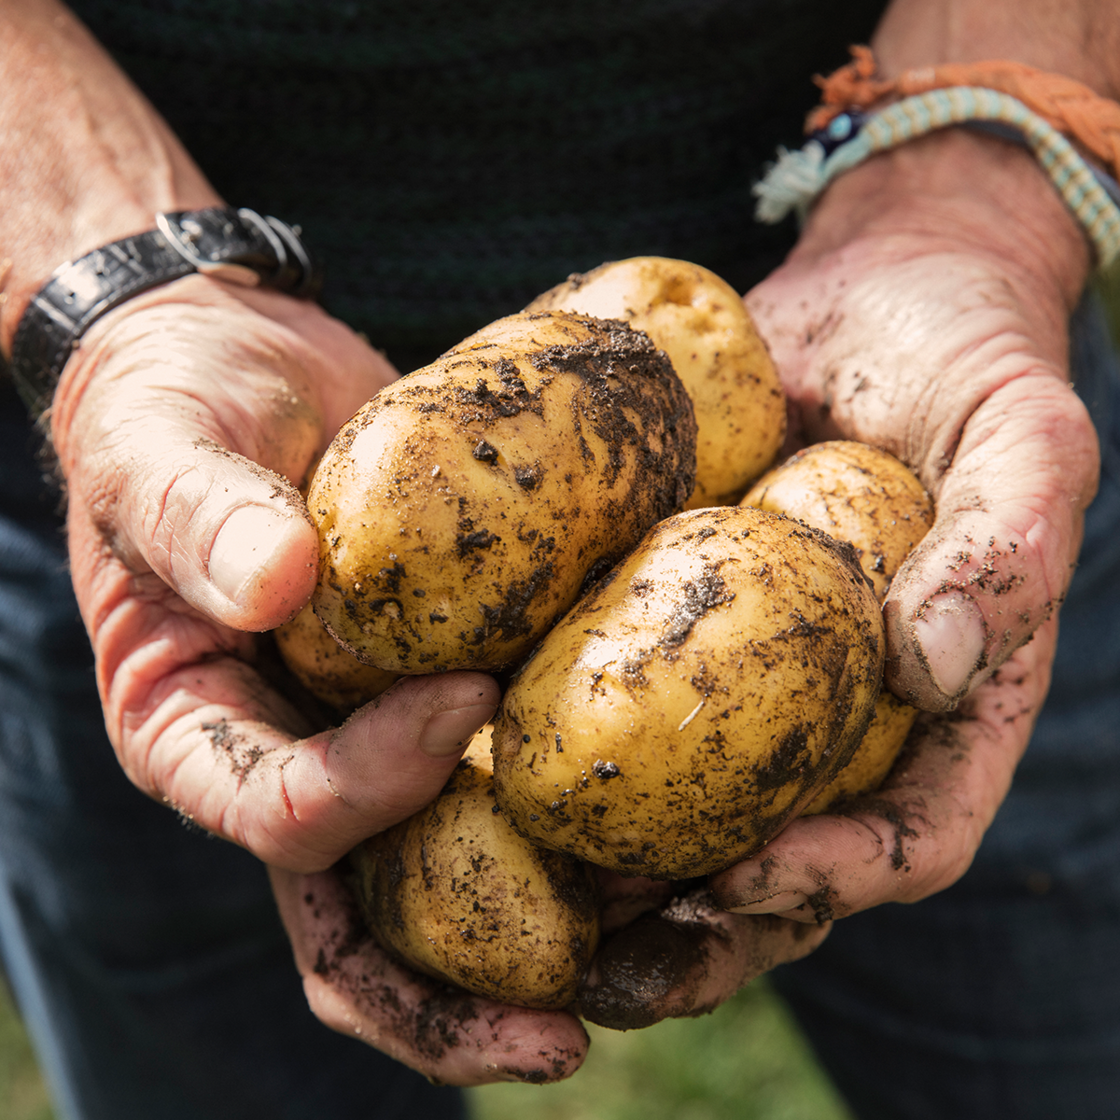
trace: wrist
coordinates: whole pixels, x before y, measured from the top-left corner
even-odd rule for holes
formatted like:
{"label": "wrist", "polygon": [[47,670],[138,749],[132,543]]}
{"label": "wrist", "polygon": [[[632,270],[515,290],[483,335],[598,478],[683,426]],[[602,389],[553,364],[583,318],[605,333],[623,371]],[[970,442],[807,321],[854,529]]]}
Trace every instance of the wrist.
{"label": "wrist", "polygon": [[1075,305],[1092,267],[1092,250],[1080,226],[1030,154],[1007,142],[958,129],[947,129],[878,155],[834,180],[813,208],[789,263],[805,266],[826,255],[860,244],[875,243],[877,251],[909,256],[917,252],[964,252],[997,260],[1012,282],[1025,288],[1025,295],[1064,317]]}
{"label": "wrist", "polygon": [[21,395],[35,417],[49,409],[59,377],[90,326],[114,308],[144,292],[195,273],[251,287],[260,285],[300,296],[315,295],[320,277],[295,228],[250,210],[216,207],[193,211],[155,214],[155,229],[114,242],[60,268],[27,305],[12,342],[11,370]]}

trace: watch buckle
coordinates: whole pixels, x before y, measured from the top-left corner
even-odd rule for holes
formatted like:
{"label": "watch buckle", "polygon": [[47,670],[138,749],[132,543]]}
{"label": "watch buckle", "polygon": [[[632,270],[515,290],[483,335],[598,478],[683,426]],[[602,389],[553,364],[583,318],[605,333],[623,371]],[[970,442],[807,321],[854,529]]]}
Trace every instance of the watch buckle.
{"label": "watch buckle", "polygon": [[156,225],[172,249],[187,261],[198,273],[245,287],[261,286],[262,280],[260,273],[250,267],[230,261],[214,261],[205,259],[196,253],[192,246],[191,230],[192,218],[183,218],[180,224],[182,232],[173,227],[166,213],[160,212],[155,215]]}

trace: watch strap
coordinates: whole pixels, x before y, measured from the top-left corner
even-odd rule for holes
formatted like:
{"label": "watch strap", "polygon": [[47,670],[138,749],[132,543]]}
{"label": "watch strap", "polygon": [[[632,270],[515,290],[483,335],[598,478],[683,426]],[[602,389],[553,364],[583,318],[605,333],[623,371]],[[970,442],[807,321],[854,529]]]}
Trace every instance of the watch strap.
{"label": "watch strap", "polygon": [[113,242],[59,268],[31,300],[20,321],[13,342],[11,370],[18,391],[34,417],[49,407],[63,368],[87,329],[102,315],[146,290],[196,272],[244,285],[260,285],[307,298],[317,294],[322,277],[302,243],[299,229],[251,210],[214,207],[201,210],[157,214],[157,228]]}

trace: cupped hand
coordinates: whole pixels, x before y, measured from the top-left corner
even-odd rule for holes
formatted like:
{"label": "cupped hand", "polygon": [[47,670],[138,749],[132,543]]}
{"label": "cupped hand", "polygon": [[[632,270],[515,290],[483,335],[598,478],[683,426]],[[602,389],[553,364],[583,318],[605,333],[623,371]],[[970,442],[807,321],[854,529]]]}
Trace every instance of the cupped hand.
{"label": "cupped hand", "polygon": [[[1067,323],[1085,273],[1086,245],[1052,190],[1025,154],[994,141],[955,133],[906,150],[829,191],[788,263],[751,293],[748,300],[787,383],[797,440],[857,439],[893,452],[917,473],[936,502],[936,525],[895,577],[884,607],[888,641],[887,685],[902,698],[942,717],[924,716],[882,790],[836,813],[796,820],[758,854],[712,879],[713,898],[741,915],[780,914],[811,923],[890,901],[914,902],[950,885],[967,869],[1010,784],[1048,689],[1057,631],[1056,615],[1076,563],[1084,512],[1095,491],[1099,449],[1088,413],[1069,384]],[[990,175],[987,193],[972,176]]]}
{"label": "cupped hand", "polygon": [[[460,1028],[473,1044],[436,1054],[409,1034],[388,995],[374,1007],[354,984],[327,999],[317,950],[351,928],[344,894],[329,869],[356,843],[411,814],[438,794],[471,734],[494,713],[498,687],[487,675],[463,672],[400,681],[337,728],[315,726],[264,668],[256,635],[288,619],[308,600],[318,575],[318,538],[296,487],[342,422],[397,373],[381,355],[315,305],[275,293],[233,288],[197,275],[138,297],[96,324],[65,369],[50,416],[51,437],[65,483],[72,577],[92,645],[109,735],[123,767],[137,787],[217,835],[243,846],[273,867],[279,901],[314,1006],[340,1030],[360,1020],[363,1037],[442,1080],[466,1084],[540,1070],[553,1017],[511,1011],[522,1032],[497,1027],[502,1059],[481,1047],[477,1016],[501,1021],[503,1009],[472,1002],[450,1005],[428,1024],[448,1038]],[[364,952],[346,958],[346,968],[378,969],[381,990],[397,989],[404,1008],[433,986]],[[574,1070],[585,1039],[574,1018],[559,1016],[557,1070]]]}
{"label": "cupped hand", "polygon": [[429,801],[457,761],[460,743],[489,717],[498,698],[495,684],[484,676],[464,673],[402,682],[336,730],[317,729],[259,674],[256,632],[273,628],[305,604],[317,580],[318,537],[295,486],[344,418],[396,375],[387,362],[349,330],[313,305],[273,293],[233,289],[193,276],[134,300],[98,324],[67,367],[51,414],[51,433],[66,487],[72,580],[91,640],[108,731],[126,773],[142,790],[270,863],[305,872],[327,868],[356,842]]}

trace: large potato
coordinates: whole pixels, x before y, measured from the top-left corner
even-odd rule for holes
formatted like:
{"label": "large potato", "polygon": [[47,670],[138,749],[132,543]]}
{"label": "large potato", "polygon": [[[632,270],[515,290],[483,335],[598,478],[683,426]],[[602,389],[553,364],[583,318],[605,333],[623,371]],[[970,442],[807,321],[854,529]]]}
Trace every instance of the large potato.
{"label": "large potato", "polygon": [[749,483],[769,466],[783,443],[786,421],[784,396],[774,364],[737,292],[717,275],[700,266],[671,258],[641,257],[603,264],[587,274],[574,275],[530,304],[529,310],[559,309],[624,321],[648,334],[655,344],[666,352],[694,402],[698,427],[696,484],[685,508],[728,504],[738,499]]}
{"label": "large potato", "polygon": [[534,1008],[561,1008],[571,1002],[599,941],[599,902],[597,881],[591,867],[567,855],[535,847],[513,831],[495,808],[488,733],[480,733],[436,801],[406,821],[364,842],[352,854],[358,899],[377,942],[420,971],[490,998]]}
{"label": "large potato", "polygon": [[322,564],[313,609],[337,640],[359,659],[397,673],[423,673],[456,668],[500,669],[520,659],[577,598],[586,575],[607,569],[653,524],[678,508],[693,488],[695,425],[692,406],[669,362],[646,336],[621,324],[557,312],[518,315],[492,323],[436,362],[384,389],[345,425],[321,461],[310,488],[307,505],[320,530]]}
{"label": "large potato", "polygon": [[870,722],[881,680],[885,636],[879,607],[849,548],[791,519],[748,508],[727,507],[682,513],[660,524],[553,629],[511,681],[494,724],[495,781],[498,799],[510,823],[527,838],[625,874],[677,880],[716,871],[759,849],[806,806],[849,758]]}
{"label": "large potato", "polygon": [[[879,449],[853,441],[831,441],[806,448],[763,477],[743,499],[743,504],[789,515],[852,545],[881,603],[899,567],[933,525],[934,505],[918,479],[895,457]],[[917,716],[917,710],[884,689],[877,700],[875,718],[850,762],[804,811],[808,814],[823,812],[839,801],[877,788],[890,770]]]}

